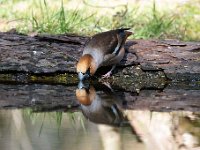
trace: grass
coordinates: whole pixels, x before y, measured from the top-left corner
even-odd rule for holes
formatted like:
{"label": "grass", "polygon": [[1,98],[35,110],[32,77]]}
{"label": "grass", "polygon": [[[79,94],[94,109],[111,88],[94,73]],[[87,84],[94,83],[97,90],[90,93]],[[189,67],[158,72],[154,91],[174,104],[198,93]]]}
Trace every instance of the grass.
{"label": "grass", "polygon": [[[163,14],[160,14],[157,9],[156,7],[156,3],[154,2],[152,7],[149,13],[151,14],[142,18],[140,25],[136,26],[137,34],[137,38],[142,38],[146,39],[153,38],[167,38],[168,36],[172,36],[174,31],[173,22],[174,24],[174,17],[168,14],[167,12]],[[144,14],[142,15],[144,16]]]}
{"label": "grass", "polygon": [[0,26],[0,30],[8,30],[14,27],[20,32],[25,33],[47,33],[54,34],[73,33],[83,35],[92,35],[92,34],[108,30],[123,27],[131,27],[134,32],[133,38],[140,39],[138,38],[149,39],[154,38],[158,39],[169,38],[173,38],[190,41],[200,40],[200,7],[199,0],[193,1],[193,3],[188,3],[175,7],[176,10],[165,9],[159,8],[154,1],[146,8],[141,10],[141,5],[122,5],[115,8],[97,8],[77,3],[76,6],[70,4],[70,1],[64,0],[57,1],[49,0],[12,0],[8,1],[2,0],[0,2],[1,9],[0,10],[0,22],[4,22],[5,26],[4,28]]}
{"label": "grass", "polygon": [[[56,34],[68,32],[72,32],[76,30],[78,28],[82,28],[81,24],[89,18],[89,16],[84,17],[84,16],[80,15],[83,13],[79,10],[67,11],[65,11],[62,1],[60,7],[57,11],[53,11],[49,10],[49,8],[45,0],[44,0],[44,4],[40,3],[39,12],[32,11],[32,13],[30,17],[28,18],[28,22],[25,24],[31,24],[31,30],[34,31],[41,33],[43,33],[47,32],[52,34]],[[20,28],[18,29],[23,31],[24,28]],[[25,32],[28,32],[29,29],[26,29]],[[77,31],[75,32],[79,32],[81,31]],[[39,13],[40,15],[37,14]]]}

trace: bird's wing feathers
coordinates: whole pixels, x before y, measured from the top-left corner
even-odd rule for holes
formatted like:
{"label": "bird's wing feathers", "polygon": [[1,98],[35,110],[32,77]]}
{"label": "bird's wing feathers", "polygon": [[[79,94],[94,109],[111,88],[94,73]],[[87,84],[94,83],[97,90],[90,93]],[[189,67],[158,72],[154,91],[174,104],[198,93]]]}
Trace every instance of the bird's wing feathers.
{"label": "bird's wing feathers", "polygon": [[131,29],[129,28],[122,28],[124,29],[119,29],[110,31],[97,34],[93,36],[87,45],[85,49],[89,49],[94,50],[94,49],[102,51],[104,55],[109,54],[113,54],[117,55],[118,54],[121,47],[124,44],[126,35],[124,31],[127,30]]}
{"label": "bird's wing feathers", "polygon": [[103,61],[102,66],[106,66],[114,64],[109,62],[114,59],[116,56],[116,55],[112,53],[113,54],[108,54],[104,56],[104,60]]}
{"label": "bird's wing feathers", "polygon": [[112,54],[117,55],[118,54],[123,41],[122,37],[121,39],[119,34],[118,36],[117,34],[118,43],[114,50]]}
{"label": "bird's wing feathers", "polygon": [[104,56],[105,55],[113,52],[117,45],[118,43],[117,36],[113,31],[111,32],[105,32],[98,34],[94,35],[86,46],[85,49],[86,50],[95,51],[93,50],[97,51],[97,50],[102,52]]}
{"label": "bird's wing feathers", "polygon": [[113,54],[108,54],[104,56],[104,59],[102,64],[100,65],[104,66],[108,66],[116,64],[118,64],[124,56],[125,51],[123,46],[122,48],[121,46],[121,49],[120,49],[118,54],[116,55],[112,53]]}
{"label": "bird's wing feathers", "polygon": [[120,28],[122,29],[118,29],[116,30],[117,34],[118,43],[114,51],[113,50],[113,54],[118,55],[119,52],[121,48],[125,42],[125,41],[127,37],[126,33],[123,31],[131,29],[129,28]]}

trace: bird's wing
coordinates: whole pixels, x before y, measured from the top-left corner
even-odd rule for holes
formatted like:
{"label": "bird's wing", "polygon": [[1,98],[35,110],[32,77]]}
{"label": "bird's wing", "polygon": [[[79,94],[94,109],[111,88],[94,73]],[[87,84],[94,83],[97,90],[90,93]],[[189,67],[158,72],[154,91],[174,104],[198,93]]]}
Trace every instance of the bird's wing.
{"label": "bird's wing", "polygon": [[104,66],[108,66],[112,65],[117,64],[123,59],[125,51],[124,48],[125,47],[121,47],[118,54],[116,56],[114,53],[105,55],[104,58],[103,63],[100,65]]}
{"label": "bird's wing", "polygon": [[104,59],[102,64],[100,65],[104,66],[108,66],[114,64],[109,61],[113,60],[116,56],[116,55],[112,53],[113,54],[108,54],[104,56]]}
{"label": "bird's wing", "polygon": [[125,42],[125,41],[127,37],[126,33],[123,31],[131,29],[129,28],[121,28],[123,29],[118,29],[116,30],[117,34],[117,37],[118,43],[116,47],[113,52],[113,54],[118,55],[119,52],[121,48]]}
{"label": "bird's wing", "polygon": [[111,30],[111,31],[100,33],[93,36],[85,48],[86,49],[95,50],[93,49],[101,51],[104,55],[111,54],[115,54],[116,56],[119,52],[122,45],[124,44],[126,36],[125,30],[129,30],[129,28],[125,28],[123,29]]}

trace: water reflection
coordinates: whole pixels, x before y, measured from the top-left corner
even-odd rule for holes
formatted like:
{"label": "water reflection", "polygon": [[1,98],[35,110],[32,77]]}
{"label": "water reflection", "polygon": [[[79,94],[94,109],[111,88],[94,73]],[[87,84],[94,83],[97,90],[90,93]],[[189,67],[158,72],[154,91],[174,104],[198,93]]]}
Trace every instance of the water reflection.
{"label": "water reflection", "polygon": [[100,85],[102,90],[100,93],[97,93],[94,87],[94,86],[80,82],[77,89],[76,90],[76,97],[79,102],[80,102],[81,106],[80,105],[83,115],[91,121],[97,123],[114,125],[119,126],[126,122],[126,118],[123,116],[122,111],[121,105],[123,102],[114,92],[112,88],[108,85],[104,84],[105,85]]}
{"label": "water reflection", "polygon": [[102,143],[105,150],[118,150],[122,149],[122,141],[119,128],[113,126],[120,126],[126,122],[127,120],[122,113],[121,107],[122,106],[118,104],[123,102],[119,99],[119,98],[114,92],[110,85],[108,84],[101,85],[102,91],[104,92],[98,93],[97,93],[94,87],[94,86],[80,82],[77,89],[76,90],[76,96],[81,105],[81,108],[83,115],[91,121],[100,125],[97,125],[97,126],[100,133]]}
{"label": "water reflection", "polygon": [[[106,139],[110,138],[113,141],[118,141],[117,148],[121,143],[121,148],[126,149],[132,149],[129,144],[131,143],[139,146],[140,148],[143,144],[137,143],[135,139],[130,136],[132,136],[130,128],[118,128],[116,131],[115,128],[105,126],[97,125],[85,119],[81,112],[66,113],[62,113],[62,120],[60,124],[57,121],[57,113],[54,112],[38,113],[29,114],[31,110],[22,110],[18,109],[16,110],[0,110],[0,149],[3,150],[66,150],[95,150],[93,149],[100,150],[104,149],[104,145],[102,139]],[[107,131],[106,135],[104,131]]]}
{"label": "water reflection", "polygon": [[[118,97],[110,85],[105,84],[104,88],[101,88],[101,92],[97,92],[93,86],[89,85],[85,85],[81,83],[76,91],[76,95],[77,99],[81,104],[81,109],[84,115],[88,119],[93,122],[107,125],[98,125],[99,130],[102,137],[103,144],[105,149],[112,149],[109,145],[113,145],[117,146],[113,149],[121,149],[121,142],[120,135],[117,128],[108,125],[119,125],[128,118],[134,132],[135,136],[139,138],[138,143],[140,139],[147,149],[165,150],[184,149],[196,149],[200,148],[200,113],[187,111],[158,112],[153,112],[146,110],[131,110],[123,109],[123,97]],[[108,138],[110,134],[114,136],[112,138]]]}
{"label": "water reflection", "polygon": [[[129,150],[133,149],[138,150],[190,150],[195,150],[200,149],[200,114],[198,105],[199,103],[199,91],[195,89],[189,90],[179,89],[179,90],[167,88],[162,91],[152,90],[141,90],[139,94],[117,90],[106,83],[102,84],[94,85],[80,83],[78,87],[69,87],[62,85],[28,85],[25,87],[19,84],[16,89],[14,85],[2,85],[1,91],[0,104],[8,106],[17,100],[21,106],[33,106],[33,104],[25,101],[34,96],[35,102],[33,109],[20,109],[0,110],[0,150],[63,150],[67,149],[106,150],[117,150],[124,149]],[[74,104],[79,105],[82,112],[79,112],[79,107],[64,109],[60,109],[60,106],[65,107]],[[169,109],[162,109],[164,100],[164,106],[172,106],[176,103],[176,106]],[[36,104],[45,107],[45,109],[35,109]],[[188,101],[186,98],[190,95],[196,101]],[[175,101],[179,95],[184,99],[179,98],[178,101]],[[161,109],[163,112],[155,112]],[[40,112],[43,111],[53,111],[53,112]],[[181,110],[187,107],[190,109]],[[56,107],[59,112],[55,112]],[[27,92],[27,87],[30,87]],[[149,108],[149,105],[154,106]],[[176,111],[180,109],[181,111]]]}
{"label": "water reflection", "polygon": [[[161,150],[177,150],[175,149],[195,150],[199,149],[200,137],[200,113],[184,112],[159,112],[141,111],[127,110],[123,112],[128,118],[133,129],[126,127],[119,127],[101,124],[95,124],[84,118],[80,112],[68,113],[62,113],[62,119],[61,124],[57,124],[56,112],[42,113],[35,113],[31,115],[28,114],[27,110],[0,110],[0,145],[1,150],[41,150],[56,150],[75,149],[77,150],[82,149],[93,150],[94,148],[98,150],[117,150],[124,149],[129,150],[133,149],[140,150],[150,149]],[[138,141],[136,135],[140,135],[141,141]]]}

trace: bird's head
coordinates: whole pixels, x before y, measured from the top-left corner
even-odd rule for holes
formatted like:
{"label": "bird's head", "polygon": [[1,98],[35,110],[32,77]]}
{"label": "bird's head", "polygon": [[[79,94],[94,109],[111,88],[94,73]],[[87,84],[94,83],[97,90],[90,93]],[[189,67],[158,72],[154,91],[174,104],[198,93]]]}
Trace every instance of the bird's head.
{"label": "bird's head", "polygon": [[90,55],[88,54],[86,54],[82,56],[78,62],[76,68],[78,75],[79,80],[81,81],[90,77],[90,76],[94,75],[95,71],[96,73],[97,68],[94,58]]}
{"label": "bird's head", "polygon": [[135,33],[132,32],[130,31],[125,31],[126,39],[131,35]]}
{"label": "bird's head", "polygon": [[130,36],[135,33],[132,32],[127,30],[126,29],[123,33],[123,34],[120,35],[122,36],[124,40],[123,39],[124,44],[125,42],[129,36]]}

